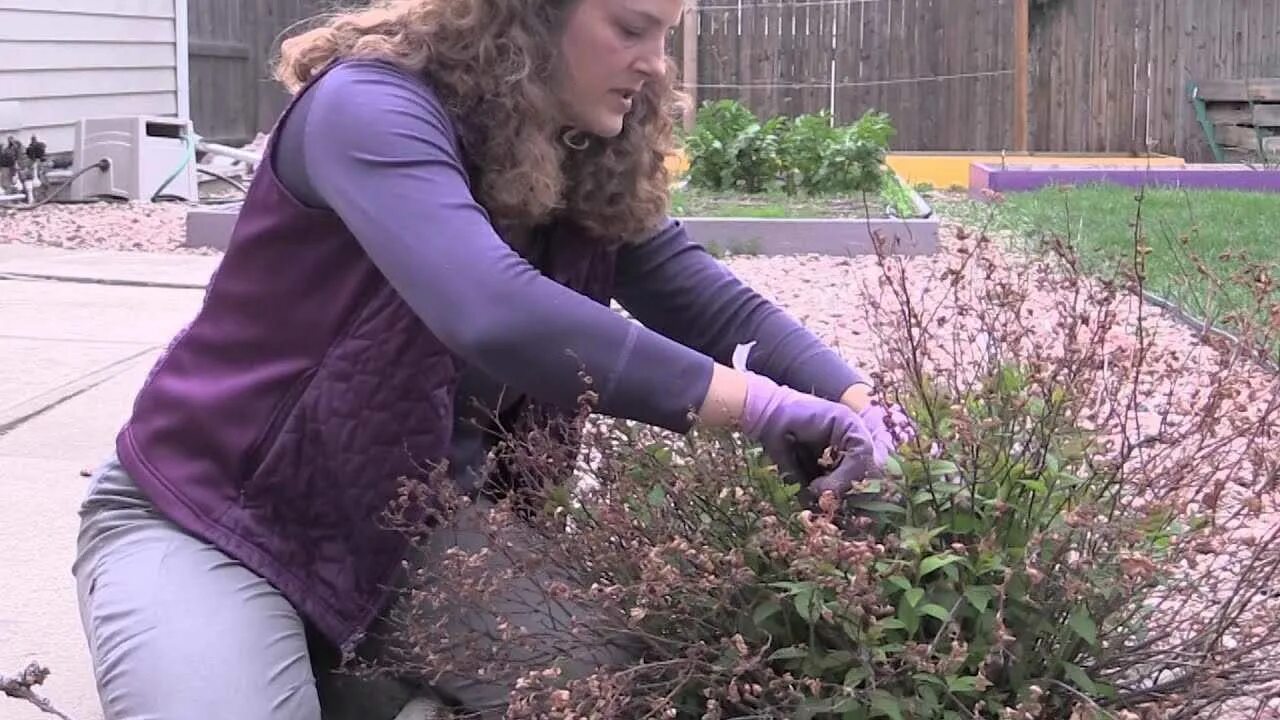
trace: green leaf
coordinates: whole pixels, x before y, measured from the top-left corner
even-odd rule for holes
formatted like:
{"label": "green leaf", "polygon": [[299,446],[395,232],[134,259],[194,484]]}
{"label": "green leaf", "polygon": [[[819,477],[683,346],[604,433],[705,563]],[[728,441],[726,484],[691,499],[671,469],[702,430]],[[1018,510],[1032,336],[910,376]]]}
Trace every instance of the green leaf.
{"label": "green leaf", "polygon": [[797,720],[811,720],[816,717],[830,713],[842,713],[858,706],[856,698],[844,696],[827,698],[810,698],[795,710]]}
{"label": "green leaf", "polygon": [[908,604],[905,597],[898,603],[897,616],[903,623],[906,631],[910,634],[915,634],[919,627],[920,617],[913,605]]}
{"label": "green leaf", "polygon": [[1050,452],[1045,455],[1045,466],[1047,471],[1053,475],[1057,475],[1061,469],[1061,465],[1060,460],[1056,454]]}
{"label": "green leaf", "polygon": [[937,718],[942,705],[940,698],[940,690],[945,691],[945,687],[940,689],[931,685],[923,685],[917,688],[916,701],[909,708],[912,712],[911,718]]}
{"label": "green leaf", "polygon": [[936,477],[948,475],[953,475],[959,473],[959,468],[954,462],[946,460],[930,460],[928,464],[928,471],[930,475]]}
{"label": "green leaf", "polygon": [[932,485],[929,491],[934,495],[940,498],[946,498],[958,494],[966,489],[964,485],[958,483],[946,482],[937,482]]}
{"label": "green leaf", "polygon": [[899,619],[890,617],[877,621],[876,626],[880,627],[886,630],[906,630],[906,625]]}
{"label": "green leaf", "polygon": [[975,571],[979,575],[984,575],[990,572],[999,571],[1004,571],[1006,568],[1003,557],[993,553],[985,552],[980,555]]}
{"label": "green leaf", "polygon": [[1042,481],[1038,479],[1023,478],[1019,480],[1020,484],[1038,494],[1045,494],[1048,492],[1047,485]]}
{"label": "green leaf", "polygon": [[905,515],[906,511],[905,508],[895,504],[883,501],[853,501],[848,504],[866,511],[875,513],[898,514]]}
{"label": "green leaf", "polygon": [[974,586],[965,590],[964,596],[979,613],[985,612],[989,604],[996,594],[994,589],[988,586]]}
{"label": "green leaf", "polygon": [[887,717],[893,720],[903,720],[901,700],[884,690],[875,690],[870,694],[871,700],[872,717]]}
{"label": "green leaf", "polygon": [[946,684],[943,680],[934,674],[922,672],[917,672],[911,677],[919,683],[934,685],[945,688]]}
{"label": "green leaf", "polygon": [[806,590],[811,591],[814,587],[814,583],[810,581],[804,581],[800,582],[792,581],[776,581],[769,583],[769,586],[787,590],[787,596],[792,595]]}
{"label": "green leaf", "polygon": [[873,650],[873,654],[877,654],[879,662],[883,662],[891,655],[899,654],[905,651],[905,645],[901,643],[889,643],[879,646]]}
{"label": "green leaf", "polygon": [[667,496],[665,488],[661,485],[655,485],[650,491],[647,496],[647,500],[651,506],[661,506],[665,501]]}
{"label": "green leaf", "polygon": [[1114,699],[1119,696],[1116,686],[1108,683],[1095,683],[1097,690],[1097,695],[1102,698],[1109,699]]}
{"label": "green leaf", "polygon": [[1076,665],[1071,663],[1064,663],[1064,667],[1066,675],[1077,688],[1086,694],[1093,697],[1097,697],[1098,693],[1098,689],[1096,685],[1093,681],[1083,669]]}
{"label": "green leaf", "polygon": [[970,692],[976,691],[977,687],[977,676],[952,676],[947,678],[947,686],[949,691],[957,693]]}
{"label": "green leaf", "polygon": [[816,588],[810,587],[796,593],[793,598],[794,605],[798,613],[807,623],[812,624],[816,622],[820,615],[822,608],[822,602],[820,598],[816,598]]}
{"label": "green leaf", "polygon": [[854,656],[851,652],[843,650],[840,650],[827,653],[817,661],[818,667],[823,670],[831,670],[849,666],[854,660]]}
{"label": "green leaf", "polygon": [[888,582],[904,591],[912,589],[912,585],[908,579],[901,575],[894,575],[886,579]]}
{"label": "green leaf", "polygon": [[850,669],[845,675],[843,682],[844,686],[851,689],[856,688],[871,676],[871,672],[864,666],[859,666]]}
{"label": "green leaf", "polygon": [[805,658],[809,656],[810,650],[804,646],[789,647],[781,648],[773,652],[767,659],[767,661],[773,661]]}
{"label": "green leaf", "polygon": [[923,577],[945,566],[960,560],[958,556],[949,553],[927,557],[921,562],[920,567],[919,576]]}
{"label": "green leaf", "polygon": [[906,591],[904,598],[909,605],[913,607],[917,606],[921,601],[925,594],[925,589],[914,587]]}
{"label": "green leaf", "polygon": [[752,615],[752,621],[754,625],[758,626],[763,624],[768,618],[781,611],[782,607],[781,603],[774,599],[769,599],[757,606]]}
{"label": "green leaf", "polygon": [[1098,646],[1097,631],[1097,627],[1086,606],[1079,604],[1072,613],[1068,621],[1069,627],[1082,639],[1095,648]]}
{"label": "green leaf", "polygon": [[902,477],[904,473],[901,463],[895,455],[889,455],[886,460],[884,467],[884,472],[888,475],[894,477]]}
{"label": "green leaf", "polygon": [[950,612],[941,606],[933,603],[928,603],[918,609],[921,614],[930,616],[945,622],[950,619]]}

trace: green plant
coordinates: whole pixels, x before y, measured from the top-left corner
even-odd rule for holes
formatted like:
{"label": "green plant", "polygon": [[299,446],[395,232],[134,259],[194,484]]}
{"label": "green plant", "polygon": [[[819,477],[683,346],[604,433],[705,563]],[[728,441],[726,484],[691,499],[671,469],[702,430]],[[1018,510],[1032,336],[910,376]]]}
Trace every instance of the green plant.
{"label": "green plant", "polygon": [[[989,240],[960,235],[964,247],[944,274],[949,296],[941,306],[921,306],[907,259],[879,257],[881,294],[866,301],[875,316],[883,387],[921,426],[884,470],[846,498],[824,497],[816,509],[798,505],[795,488],[738,436],[700,429],[679,440],[636,424],[593,417],[589,390],[577,423],[589,461],[577,488],[561,481],[575,460],[541,433],[506,437],[501,452],[522,487],[491,518],[494,539],[532,529],[541,540],[536,551],[501,541],[497,548],[521,573],[554,571],[535,605],[582,605],[600,611],[603,621],[575,621],[553,642],[500,612],[501,637],[444,635],[436,624],[404,616],[399,631],[430,657],[414,669],[511,678],[513,718],[790,718],[926,720],[1075,720],[1208,717],[1280,680],[1280,610],[1268,593],[1280,577],[1280,528],[1237,546],[1229,563],[1203,561],[1205,549],[1226,545],[1241,522],[1259,521],[1262,504],[1226,500],[1227,488],[1260,480],[1280,466],[1273,442],[1280,378],[1257,377],[1236,354],[1224,353],[1210,377],[1152,356],[1143,313],[1117,283],[1091,281],[1064,246],[1017,274],[1000,268]],[[486,575],[475,553],[460,552],[443,566],[421,569],[410,595],[484,608],[510,575]],[[574,675],[557,671],[563,658],[620,637],[635,651],[635,661]],[[1194,406],[1152,412],[1169,391],[1195,383],[1204,395]],[[1033,308],[1028,301],[1042,288],[1054,288],[1056,303]]]}
{"label": "green plant", "polygon": [[762,123],[753,123],[736,137],[729,147],[737,168],[735,187],[748,193],[759,193],[776,188],[779,184],[779,179],[785,169],[780,147],[788,132],[789,120],[784,117],[773,117]]}
{"label": "green plant", "polygon": [[886,172],[881,177],[882,187],[880,192],[891,204],[894,212],[900,217],[911,217],[915,212],[915,208],[911,193],[894,172]]}
{"label": "green plant", "polygon": [[686,141],[690,159],[690,181],[693,186],[716,190],[740,189],[749,192],[761,192],[773,188],[782,169],[780,147],[789,121],[784,117],[775,117],[761,123],[746,107],[735,101],[726,100],[705,104],[699,111],[696,128]]}
{"label": "green plant", "polygon": [[839,129],[833,142],[823,150],[824,160],[818,171],[814,183],[820,192],[870,193],[880,190],[884,173],[884,160],[894,129],[886,114],[869,111],[853,124]]}
{"label": "green plant", "polygon": [[698,112],[695,127],[685,142],[690,161],[689,182],[694,186],[717,190],[729,189],[736,186],[739,171],[737,154],[738,138],[748,132],[752,126],[758,124],[756,118],[745,106],[733,101],[703,103]]}
{"label": "green plant", "polygon": [[695,128],[686,141],[690,164],[689,182],[694,187],[715,191],[734,190],[757,193],[779,190],[791,195],[872,193],[880,190],[884,172],[883,161],[894,131],[887,115],[870,111],[849,126],[835,126],[829,113],[824,112],[792,118],[777,116],[762,121],[738,101],[721,100],[704,104],[700,109]]}
{"label": "green plant", "polygon": [[784,168],[783,189],[792,196],[802,192],[813,194],[821,192],[821,177],[828,150],[837,140],[840,133],[834,125],[830,113],[823,111],[818,113],[801,115],[792,122],[789,133],[780,141]]}

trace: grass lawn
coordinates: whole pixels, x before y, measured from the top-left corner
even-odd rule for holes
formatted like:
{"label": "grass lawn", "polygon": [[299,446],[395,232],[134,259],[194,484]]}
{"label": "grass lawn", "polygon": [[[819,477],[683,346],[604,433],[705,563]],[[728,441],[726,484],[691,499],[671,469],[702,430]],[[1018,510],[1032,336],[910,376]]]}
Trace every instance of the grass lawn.
{"label": "grass lawn", "polygon": [[[999,205],[970,202],[948,204],[942,212],[994,230],[1011,230],[1035,244],[1052,234],[1071,236],[1088,270],[1104,274],[1133,265],[1134,222],[1140,209],[1145,242],[1151,249],[1147,261],[1147,285],[1150,290],[1181,305],[1185,310],[1200,317],[1218,317],[1234,311],[1269,312],[1269,308],[1258,308],[1251,294],[1238,286],[1216,290],[1198,274],[1188,255],[1196,255],[1219,277],[1224,279],[1243,266],[1239,259],[1241,252],[1251,261],[1272,268],[1280,266],[1280,194],[1223,191],[1147,189],[1140,204],[1137,190],[1109,185],[1094,185],[1071,188],[1050,188],[1028,193],[1009,193]],[[1272,291],[1271,303],[1280,302],[1280,292]]]}

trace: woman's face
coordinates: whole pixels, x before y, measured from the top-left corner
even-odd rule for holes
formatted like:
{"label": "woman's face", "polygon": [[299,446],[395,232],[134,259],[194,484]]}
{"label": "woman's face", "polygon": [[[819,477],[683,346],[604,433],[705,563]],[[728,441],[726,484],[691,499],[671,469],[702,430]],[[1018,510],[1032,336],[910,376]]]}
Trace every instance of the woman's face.
{"label": "woman's face", "polygon": [[679,22],[685,0],[579,0],[570,11],[561,40],[561,65],[556,89],[565,125],[603,137],[613,137],[621,131],[624,118],[644,83],[665,73],[665,41],[669,31]]}

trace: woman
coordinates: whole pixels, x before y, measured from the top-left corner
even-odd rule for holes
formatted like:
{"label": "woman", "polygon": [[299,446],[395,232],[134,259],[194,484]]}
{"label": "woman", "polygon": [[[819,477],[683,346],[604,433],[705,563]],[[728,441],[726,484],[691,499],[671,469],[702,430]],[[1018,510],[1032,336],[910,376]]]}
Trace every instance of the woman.
{"label": "woman", "polygon": [[[682,13],[682,0],[401,0],[351,12],[286,44],[279,74],[296,98],[281,117],[202,309],[154,368],[118,438],[115,455],[96,473],[84,505],[75,576],[106,717],[318,718],[320,710],[307,633],[347,655],[371,652],[363,638],[386,605],[406,556],[406,539],[378,526],[400,478],[446,462],[454,481],[476,493],[487,448],[485,418],[556,418],[574,410],[583,372],[592,378],[599,412],[684,432],[694,423],[740,428],[815,491],[844,490],[884,458],[889,436],[865,379],[794,321],[726,272],[665,215],[674,95],[667,76],[663,41]],[[505,691],[474,680],[436,689],[463,704],[490,704]],[[843,459],[828,475],[805,474],[829,446]],[[753,341],[752,372],[729,366],[733,349]],[[615,298],[640,322],[632,322],[609,309]]]}

